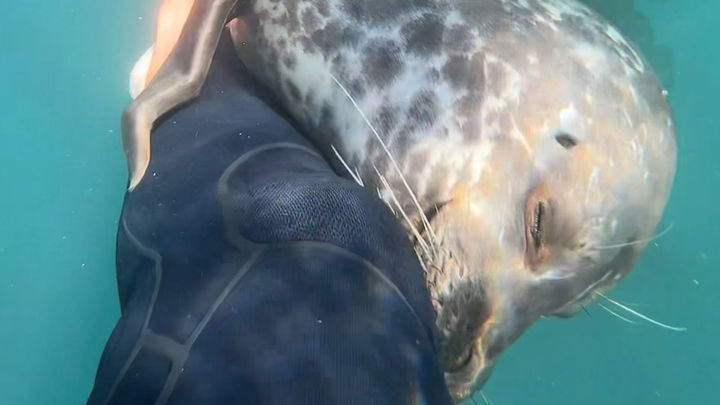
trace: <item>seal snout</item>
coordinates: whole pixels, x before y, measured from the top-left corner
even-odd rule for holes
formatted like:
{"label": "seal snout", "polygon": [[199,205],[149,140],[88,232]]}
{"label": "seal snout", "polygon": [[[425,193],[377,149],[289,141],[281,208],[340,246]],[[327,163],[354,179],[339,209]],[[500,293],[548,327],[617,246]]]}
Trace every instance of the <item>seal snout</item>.
{"label": "seal snout", "polygon": [[453,293],[439,305],[438,325],[444,337],[442,348],[442,359],[445,370],[456,372],[465,368],[479,353],[475,343],[483,327],[491,315],[492,304],[484,288],[477,279],[469,279],[459,282],[453,289]]}

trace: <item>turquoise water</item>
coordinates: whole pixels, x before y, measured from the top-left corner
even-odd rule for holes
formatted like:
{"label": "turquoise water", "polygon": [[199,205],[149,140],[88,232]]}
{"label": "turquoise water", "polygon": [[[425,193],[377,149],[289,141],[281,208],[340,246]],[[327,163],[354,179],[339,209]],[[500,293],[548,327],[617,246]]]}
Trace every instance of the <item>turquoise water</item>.
{"label": "turquoise water", "polygon": [[[24,0],[4,3],[0,31],[0,141],[0,387],[0,404],[83,404],[90,389],[100,353],[119,314],[114,276],[114,239],[126,175],[119,134],[119,114],[127,102],[127,75],[134,61],[147,48],[157,1],[125,0],[120,2]],[[646,324],[626,324],[594,305],[585,314],[569,320],[543,320],[506,353],[485,391],[493,404],[719,404],[720,362],[720,305],[716,304],[720,285],[720,214],[716,208],[720,181],[720,116],[716,99],[720,94],[719,0],[588,0],[639,44],[670,91],[679,129],[679,168],[663,227],[673,222],[672,232],[650,245],[637,270],[610,295],[659,320],[689,328],[680,334]]]}

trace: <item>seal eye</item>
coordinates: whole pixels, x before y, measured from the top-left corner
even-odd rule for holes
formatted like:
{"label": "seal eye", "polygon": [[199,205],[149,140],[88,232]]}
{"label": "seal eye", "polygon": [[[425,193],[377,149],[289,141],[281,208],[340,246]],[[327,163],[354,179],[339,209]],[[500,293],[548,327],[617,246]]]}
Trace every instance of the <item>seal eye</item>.
{"label": "seal eye", "polygon": [[556,134],[555,138],[559,145],[560,144],[563,148],[567,149],[571,149],[576,146],[578,142],[576,138],[569,134],[564,132],[563,132]]}
{"label": "seal eye", "polygon": [[[443,201],[445,202],[436,203],[432,205],[427,209],[423,213],[424,216],[428,223],[430,223],[437,216],[444,206],[451,201]],[[425,222],[420,218],[415,222],[419,232],[422,233],[426,231],[425,226]]]}
{"label": "seal eye", "polygon": [[447,204],[451,201],[443,201],[445,202],[436,203],[431,206],[431,207],[424,211],[424,214],[428,222],[432,221],[434,218],[446,204]]}
{"label": "seal eye", "polygon": [[526,258],[530,267],[534,268],[547,260],[552,251],[549,247],[553,238],[553,204],[552,200],[535,196],[531,196],[527,202],[525,218],[526,236]]}
{"label": "seal eye", "polygon": [[533,213],[533,217],[530,232],[533,242],[534,247],[537,251],[542,246],[544,241],[543,236],[547,214],[546,210],[546,206],[543,201],[539,201],[535,206]]}

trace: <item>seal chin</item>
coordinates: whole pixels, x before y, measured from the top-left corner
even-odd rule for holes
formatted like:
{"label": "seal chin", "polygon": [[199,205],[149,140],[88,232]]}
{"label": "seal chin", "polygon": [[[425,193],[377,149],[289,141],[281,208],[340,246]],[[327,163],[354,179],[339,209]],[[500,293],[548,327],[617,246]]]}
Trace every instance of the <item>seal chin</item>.
{"label": "seal chin", "polygon": [[488,357],[484,353],[482,349],[483,345],[481,339],[478,339],[473,350],[472,350],[468,361],[459,368],[445,373],[445,377],[447,385],[454,402],[459,403],[469,398],[485,384],[492,374],[494,367],[494,361],[488,361]]}

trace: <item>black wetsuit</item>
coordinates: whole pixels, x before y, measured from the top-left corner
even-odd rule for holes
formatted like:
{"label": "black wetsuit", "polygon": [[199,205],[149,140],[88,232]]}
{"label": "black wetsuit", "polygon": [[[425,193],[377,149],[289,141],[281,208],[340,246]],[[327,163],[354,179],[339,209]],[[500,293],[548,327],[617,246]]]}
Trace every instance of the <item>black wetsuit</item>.
{"label": "black wetsuit", "polygon": [[165,117],[152,134],[152,160],[142,183],[125,198],[117,239],[117,278],[122,314],[104,350],[88,404],[405,404],[409,403],[452,404],[438,362],[434,318],[421,268],[398,221],[373,194],[337,175],[315,149],[262,98],[263,89],[252,83],[235,57],[228,38],[223,37],[201,97]]}

